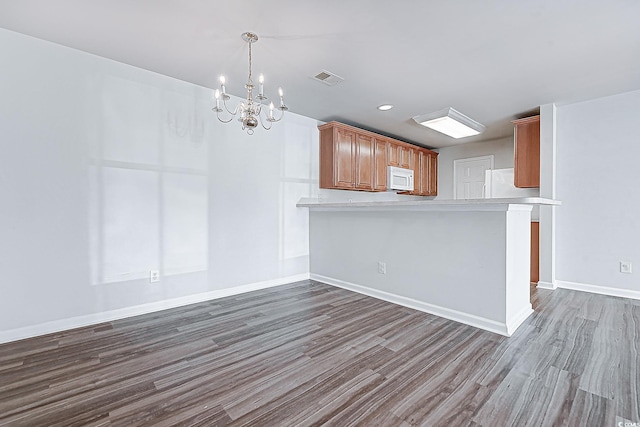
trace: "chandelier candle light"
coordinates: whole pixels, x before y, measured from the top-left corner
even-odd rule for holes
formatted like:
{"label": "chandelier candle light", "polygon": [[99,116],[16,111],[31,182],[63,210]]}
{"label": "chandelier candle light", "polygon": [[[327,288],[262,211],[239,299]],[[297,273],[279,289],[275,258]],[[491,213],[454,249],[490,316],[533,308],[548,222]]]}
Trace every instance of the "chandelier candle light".
{"label": "chandelier candle light", "polygon": [[[272,101],[269,105],[269,112],[262,115],[263,103],[267,98],[264,94],[264,75],[259,75],[258,95],[254,98],[253,91],[255,87],[252,78],[252,44],[258,41],[258,36],[250,32],[246,32],[242,34],[242,39],[248,44],[249,73],[247,83],[244,85],[247,90],[247,96],[246,103],[242,102],[231,112],[227,106],[226,101],[230,99],[230,96],[226,94],[225,81],[224,75],[220,77],[220,89],[216,89],[214,93],[216,105],[212,110],[216,112],[218,120],[224,123],[228,123],[239,114],[238,121],[242,122],[242,129],[247,131],[249,135],[253,134],[255,128],[260,124],[267,130],[271,129],[273,123],[281,120],[288,109],[284,102],[282,87],[278,90],[279,100],[279,106],[275,107]],[[225,121],[219,114],[225,110],[231,117]],[[274,115],[274,109],[280,110],[279,118]],[[221,98],[224,108],[221,108],[220,103]]]}

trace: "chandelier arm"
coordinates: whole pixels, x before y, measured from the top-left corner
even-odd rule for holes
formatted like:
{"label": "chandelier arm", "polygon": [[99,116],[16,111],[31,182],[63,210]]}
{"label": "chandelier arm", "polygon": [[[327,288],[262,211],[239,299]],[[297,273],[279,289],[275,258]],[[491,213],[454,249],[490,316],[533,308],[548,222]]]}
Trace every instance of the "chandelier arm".
{"label": "chandelier arm", "polygon": [[258,114],[261,120],[262,120],[264,116],[264,120],[267,121],[272,121],[269,118],[269,114],[268,112],[264,112],[264,115],[262,114],[263,110],[261,107],[258,113]]}
{"label": "chandelier arm", "polygon": [[268,114],[266,111],[263,116],[262,114],[258,114],[260,118],[261,122],[264,121],[271,123],[271,124],[268,129],[265,127],[266,130],[270,129],[273,123],[278,122],[282,120],[285,114],[285,110],[278,108],[274,108],[275,111],[276,109],[280,111],[279,117],[275,117],[272,110],[270,108]]}
{"label": "chandelier arm", "polygon": [[235,117],[236,116],[238,112],[238,107],[240,106],[236,106],[236,108],[232,111],[230,111],[227,105],[226,101],[227,100],[223,98],[223,104],[224,106],[226,111],[231,115]]}
{"label": "chandelier arm", "polygon": [[232,121],[235,116],[230,117],[228,120],[225,120],[220,117],[219,111],[216,111],[216,115],[219,121],[223,123],[228,123]]}
{"label": "chandelier arm", "polygon": [[266,121],[262,119],[262,116],[260,116],[260,123],[264,129],[268,131],[269,130],[272,128],[273,122],[267,119],[265,120],[271,124],[267,127],[264,123]]}
{"label": "chandelier arm", "polygon": [[273,117],[273,122],[278,122],[283,119],[284,116],[286,111],[275,108],[281,112],[279,117],[277,118]]}

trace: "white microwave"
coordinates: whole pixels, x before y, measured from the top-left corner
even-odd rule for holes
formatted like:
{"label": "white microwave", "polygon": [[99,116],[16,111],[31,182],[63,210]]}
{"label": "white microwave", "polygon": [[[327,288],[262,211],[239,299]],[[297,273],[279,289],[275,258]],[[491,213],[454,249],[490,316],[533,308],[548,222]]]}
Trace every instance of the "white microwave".
{"label": "white microwave", "polygon": [[387,189],[389,190],[414,191],[414,171],[411,169],[399,168],[401,167],[388,166],[387,181]]}

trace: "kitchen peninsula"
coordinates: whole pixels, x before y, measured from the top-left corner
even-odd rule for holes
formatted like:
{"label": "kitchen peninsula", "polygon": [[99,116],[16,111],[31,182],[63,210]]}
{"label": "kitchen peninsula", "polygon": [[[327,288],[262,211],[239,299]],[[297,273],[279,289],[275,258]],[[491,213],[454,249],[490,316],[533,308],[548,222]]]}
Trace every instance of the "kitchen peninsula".
{"label": "kitchen peninsula", "polygon": [[311,199],[301,199],[296,206],[309,209],[310,247],[310,270],[312,279],[348,289],[504,335],[509,337],[532,312],[529,293],[530,237],[531,210],[534,205],[560,205],[558,201],[533,197],[528,198],[456,200],[419,200],[340,203]]}

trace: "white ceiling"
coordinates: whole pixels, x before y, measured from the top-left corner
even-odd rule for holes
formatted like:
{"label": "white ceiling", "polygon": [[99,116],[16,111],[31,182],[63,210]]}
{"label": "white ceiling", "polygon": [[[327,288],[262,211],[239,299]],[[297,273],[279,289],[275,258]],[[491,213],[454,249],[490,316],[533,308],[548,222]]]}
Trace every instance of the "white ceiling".
{"label": "white ceiling", "polygon": [[[287,103],[293,112],[325,121],[339,120],[430,147],[443,147],[457,143],[481,141],[512,135],[511,120],[534,112],[539,105],[554,102],[561,104],[640,89],[640,1],[636,0],[465,0],[456,1],[438,0],[325,0],[317,3],[300,0],[247,1],[159,0],[0,0],[0,27],[13,30],[214,89],[221,73],[227,77],[229,92],[243,97],[247,72],[247,45],[239,35],[250,30],[261,37],[253,49],[254,74],[265,73],[265,93],[273,98],[279,85],[284,87]],[[484,135],[456,140],[415,124],[410,117],[451,106],[488,127]],[[332,88],[310,78],[324,68],[346,79]],[[396,106],[388,112],[380,112],[375,107],[386,102]]]}

